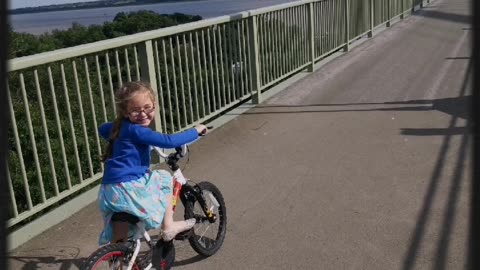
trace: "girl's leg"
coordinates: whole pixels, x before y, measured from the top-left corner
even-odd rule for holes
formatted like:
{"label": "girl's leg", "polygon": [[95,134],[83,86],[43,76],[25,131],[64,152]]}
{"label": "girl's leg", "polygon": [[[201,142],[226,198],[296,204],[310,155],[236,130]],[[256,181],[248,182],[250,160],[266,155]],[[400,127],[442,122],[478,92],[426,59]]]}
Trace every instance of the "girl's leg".
{"label": "girl's leg", "polygon": [[173,195],[171,194],[167,196],[167,207],[165,211],[164,219],[162,229],[167,229],[171,228],[174,222],[173,219],[173,213],[174,215],[173,208]]}
{"label": "girl's leg", "polygon": [[112,223],[113,234],[112,239],[112,243],[124,242],[127,240],[128,234],[128,222],[116,221]]}
{"label": "girl's leg", "polygon": [[194,218],[182,221],[173,221],[173,214],[174,214],[172,206],[173,201],[172,198],[172,194],[166,197],[168,201],[167,206],[167,210],[166,208],[162,228],[163,238],[166,242],[172,239],[179,233],[190,229],[194,226],[196,222]]}

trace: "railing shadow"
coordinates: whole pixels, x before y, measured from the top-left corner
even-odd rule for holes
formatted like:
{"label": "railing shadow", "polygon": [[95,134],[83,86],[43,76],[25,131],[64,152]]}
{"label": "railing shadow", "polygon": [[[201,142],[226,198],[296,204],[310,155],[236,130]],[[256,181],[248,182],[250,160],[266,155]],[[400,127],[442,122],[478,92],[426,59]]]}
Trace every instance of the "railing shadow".
{"label": "railing shadow", "polygon": [[79,270],[85,258],[69,259],[58,259],[54,256],[46,257],[18,257],[14,256],[9,258],[25,262],[25,263],[21,270],[35,270],[42,269],[41,265],[50,265],[54,264],[59,266],[58,270],[71,270],[73,265]]}
{"label": "railing shadow", "polygon": [[432,10],[431,7],[425,7],[419,12],[414,13],[411,15],[415,16],[419,16],[431,18],[435,19],[444,20],[460,23],[465,23],[465,24],[473,22],[472,21],[472,17],[473,16],[454,13],[444,12],[436,10]]}
{"label": "railing shadow", "polygon": [[[86,258],[82,257],[76,257],[77,255],[73,258],[60,258],[65,256],[65,254],[50,254],[52,255],[40,256],[9,256],[8,259],[11,260],[21,262],[22,266],[19,268],[15,268],[15,270],[33,270],[44,269],[46,265],[50,269],[67,270],[76,269],[80,269],[82,265]],[[199,255],[195,255],[195,256],[187,258],[181,258],[180,260],[178,255],[174,263],[174,267],[187,265],[197,263],[207,258]],[[38,250],[25,251],[25,253],[38,253]],[[77,250],[77,254],[79,253],[77,248],[72,248]]]}
{"label": "railing shadow", "polygon": [[[432,211],[433,202],[437,192],[440,180],[446,166],[447,154],[451,147],[453,135],[462,135],[454,170],[450,182],[448,197],[445,204],[442,223],[436,247],[432,270],[442,270],[446,268],[453,226],[456,222],[455,211],[459,199],[460,187],[465,174],[464,165],[466,160],[471,131],[471,120],[470,109],[472,102],[472,95],[466,95],[472,71],[472,66],[470,61],[458,97],[428,100],[414,100],[394,102],[372,103],[326,104],[307,104],[298,106],[280,105],[261,105],[252,110],[245,113],[245,115],[266,114],[330,113],[339,112],[400,111],[428,111],[435,110],[452,116],[448,127],[435,129],[429,128],[418,129],[406,128],[401,128],[401,134],[405,135],[426,136],[444,136],[442,144],[421,206],[406,254],[403,260],[402,270],[414,269],[421,245],[424,240],[425,231]],[[465,126],[457,126],[459,119],[467,120]],[[375,108],[361,108],[355,109],[345,108],[353,106],[373,107]],[[377,105],[384,105],[376,109]],[[395,105],[409,105],[399,107]],[[470,269],[467,264],[465,269]]]}
{"label": "railing shadow", "polygon": [[[460,118],[464,119],[468,121],[470,118],[469,109],[469,105],[472,101],[472,95],[467,95],[469,96],[464,96],[453,98],[440,99],[433,102],[432,109],[446,113],[456,118]],[[405,128],[401,129],[401,134],[404,135],[429,136],[435,136],[462,135],[470,132],[470,128],[468,125],[464,126],[451,126],[447,128],[435,128],[421,129]]]}
{"label": "railing shadow", "polygon": [[[43,256],[8,256],[9,260],[21,262],[22,266],[19,268],[15,268],[15,270],[34,270],[41,269],[48,264],[49,268],[53,265],[57,265],[59,270],[69,270],[76,267],[79,270],[85,258],[78,257],[79,249],[75,247],[58,247],[61,251],[54,252],[50,251],[45,248],[33,250],[24,251],[24,253],[30,253],[35,254],[49,252],[50,254]],[[72,251],[73,249],[73,254],[68,254],[68,250]],[[67,256],[72,258],[64,258]],[[61,254],[66,252],[67,254]],[[12,265],[10,266],[17,267]]]}
{"label": "railing shadow", "polygon": [[[464,170],[463,166],[467,156],[467,150],[470,134],[470,117],[468,113],[470,108],[471,100],[471,96],[465,96],[468,87],[472,66],[470,61],[458,98],[443,100],[437,103],[437,109],[452,115],[449,126],[446,129],[445,136],[430,180],[420,213],[419,213],[414,231],[406,254],[404,258],[402,270],[409,270],[414,268],[419,251],[420,245],[422,243],[434,198],[436,194],[439,180],[445,168],[446,157],[455,131],[458,118],[462,118],[467,119],[467,123],[466,128],[463,132],[457,159],[446,204],[444,210],[443,220],[439,237],[437,243],[434,264],[432,269],[437,270],[442,270],[446,268],[448,251],[450,247],[450,242],[453,226],[455,222],[455,211],[458,200],[460,186],[463,176]],[[424,134],[425,130],[417,130],[417,133]],[[469,269],[468,264],[465,269]]]}
{"label": "railing shadow", "polygon": [[[414,100],[389,102],[367,103],[347,103],[325,104],[282,105],[258,105],[251,110],[237,115],[242,115],[277,114],[319,113],[355,112],[388,111],[430,111],[434,110],[442,112],[458,118],[466,119],[470,118],[468,106],[471,102],[472,96],[470,95],[469,95],[450,98],[427,100]],[[407,105],[405,106],[396,106],[398,105]],[[360,107],[358,108],[349,108],[351,107]],[[409,135],[416,135],[414,134],[406,134]]]}

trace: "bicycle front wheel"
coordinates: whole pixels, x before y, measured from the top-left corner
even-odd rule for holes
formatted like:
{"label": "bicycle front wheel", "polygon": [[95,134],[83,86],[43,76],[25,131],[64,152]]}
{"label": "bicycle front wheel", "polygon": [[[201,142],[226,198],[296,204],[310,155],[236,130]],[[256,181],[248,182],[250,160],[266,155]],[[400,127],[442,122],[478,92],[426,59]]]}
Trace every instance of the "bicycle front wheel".
{"label": "bicycle front wheel", "polygon": [[201,182],[196,186],[198,186],[206,203],[207,208],[216,216],[216,220],[213,223],[209,221],[198,200],[190,201],[185,205],[185,219],[196,218],[197,222],[193,228],[194,234],[189,238],[189,242],[193,249],[199,254],[207,257],[216,253],[223,243],[226,233],[227,217],[224,199],[218,188],[210,182]]}
{"label": "bicycle front wheel", "polygon": [[[92,270],[115,269],[127,269],[130,257],[133,252],[125,243],[118,243],[114,244],[110,244],[102,247],[98,249],[91,255],[85,261],[80,269],[83,270]],[[137,259],[133,265],[132,270],[141,270],[144,268],[140,266],[140,264]]]}

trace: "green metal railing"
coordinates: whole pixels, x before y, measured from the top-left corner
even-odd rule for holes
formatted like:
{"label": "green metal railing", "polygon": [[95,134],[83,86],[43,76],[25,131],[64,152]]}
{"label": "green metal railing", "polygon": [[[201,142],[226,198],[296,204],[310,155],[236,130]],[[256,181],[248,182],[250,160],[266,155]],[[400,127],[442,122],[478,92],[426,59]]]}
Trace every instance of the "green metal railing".
{"label": "green metal railing", "polygon": [[15,59],[9,61],[8,93],[11,121],[9,132],[10,157],[7,165],[11,203],[9,226],[14,225],[80,191],[91,184],[96,184],[102,176],[103,168],[99,158],[104,146],[97,133],[98,124],[114,119],[114,90],[125,81],[148,80],[156,92],[160,109],[156,114],[155,129],[161,132],[177,132],[206,121],[251,98],[256,104],[262,100],[262,92],[292,75],[305,70],[313,71],[313,65],[333,52],[347,48],[351,42],[367,34],[371,36],[375,28],[384,24],[388,26],[393,18],[412,12],[416,6],[424,4],[418,0],[305,0],[255,10],[133,35]]}

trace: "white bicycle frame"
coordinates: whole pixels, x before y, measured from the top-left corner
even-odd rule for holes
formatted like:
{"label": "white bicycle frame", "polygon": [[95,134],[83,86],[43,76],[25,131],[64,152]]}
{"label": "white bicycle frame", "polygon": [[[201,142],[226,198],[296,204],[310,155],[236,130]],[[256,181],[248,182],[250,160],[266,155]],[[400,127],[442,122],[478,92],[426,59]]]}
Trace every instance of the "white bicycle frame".
{"label": "white bicycle frame", "polygon": [[[131,270],[136,259],[140,251],[141,247],[141,242],[142,234],[143,236],[147,242],[151,242],[151,237],[145,229],[145,225],[143,221],[141,221],[137,223],[137,229],[135,234],[133,237],[133,241],[134,239],[136,243],[134,252],[131,259],[130,260],[128,265],[127,270]],[[152,268],[153,266],[151,262],[149,264],[144,270],[148,270]]]}
{"label": "white bicycle frame", "polygon": [[[131,259],[130,260],[128,265],[127,270],[131,270],[138,255],[140,251],[141,247],[141,243],[142,235],[149,244],[152,239],[145,229],[145,223],[141,221],[137,223],[137,229],[132,239],[136,242],[135,249]],[[187,181],[184,176],[180,169],[178,169],[173,173],[174,181],[176,181],[183,185],[187,183]],[[162,157],[166,159],[169,155],[163,152],[161,148],[153,146],[153,149]],[[182,156],[186,154],[186,149],[187,149],[186,145],[182,145]],[[151,261],[148,266],[143,270],[150,270],[153,266]]]}

